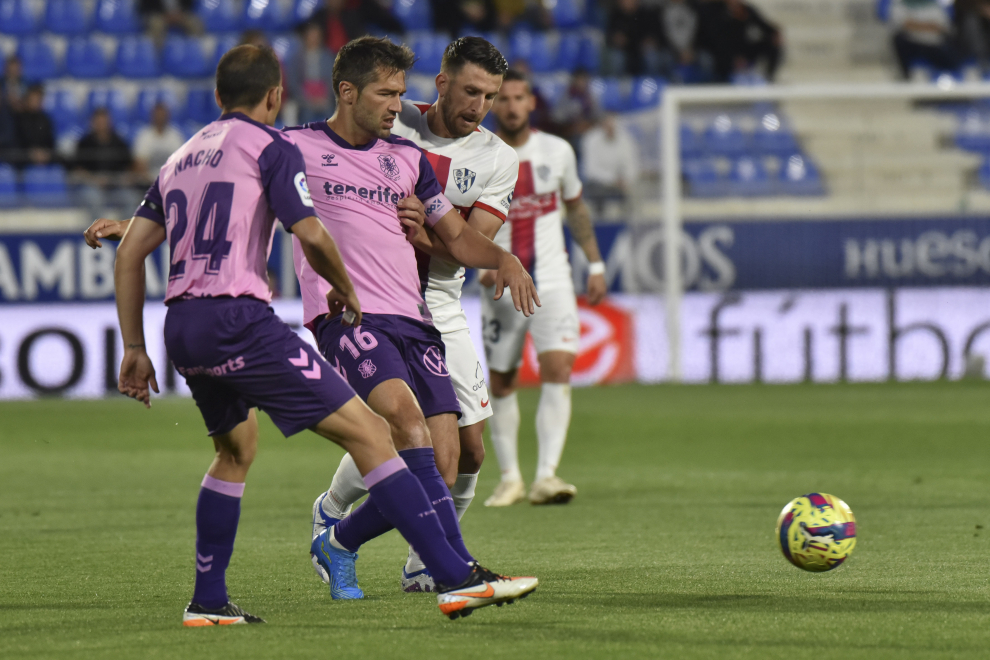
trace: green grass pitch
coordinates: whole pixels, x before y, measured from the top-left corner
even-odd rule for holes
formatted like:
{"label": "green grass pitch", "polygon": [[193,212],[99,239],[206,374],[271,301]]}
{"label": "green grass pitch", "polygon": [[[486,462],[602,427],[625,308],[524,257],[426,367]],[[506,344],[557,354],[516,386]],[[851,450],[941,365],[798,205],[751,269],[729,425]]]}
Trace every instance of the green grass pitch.
{"label": "green grass pitch", "polygon": [[[492,454],[484,468],[475,504],[464,520],[465,537],[479,558],[501,572],[539,575],[542,587],[526,601],[451,623],[438,613],[433,595],[400,593],[397,583],[406,548],[395,532],[366,545],[357,564],[366,600],[334,603],[311,569],[308,552],[310,506],[337,466],[340,450],[310,434],[283,440],[264,415],[260,451],[248,484],[228,585],[235,601],[270,622],[263,626],[183,630],[179,623],[194,577],[194,509],[198,485],[213,453],[196,408],[190,400],[157,400],[151,412],[126,399],[92,402],[57,400],[0,404],[0,657],[185,658],[581,658],[988,657],[990,653],[990,497],[990,384],[935,383],[894,385],[616,387],[575,391],[573,424],[560,473],[580,489],[570,506],[492,510],[482,507],[499,474]],[[832,573],[809,575],[787,564],[774,543],[774,524],[782,505],[797,495],[819,490],[845,498],[858,517],[859,544],[850,561]],[[538,393],[524,392],[521,454],[527,479],[534,469],[533,417]]]}

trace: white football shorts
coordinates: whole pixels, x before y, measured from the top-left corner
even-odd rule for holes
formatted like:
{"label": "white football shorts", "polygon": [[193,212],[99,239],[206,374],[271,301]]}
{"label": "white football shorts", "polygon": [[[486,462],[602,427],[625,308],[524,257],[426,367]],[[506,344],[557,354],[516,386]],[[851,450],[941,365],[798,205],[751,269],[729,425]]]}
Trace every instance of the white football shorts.
{"label": "white football shorts", "polygon": [[441,334],[444,342],[447,366],[462,414],[458,422],[459,427],[470,426],[493,415],[484,371],[477,355],[465,320],[465,328]]}
{"label": "white football shorts", "polygon": [[510,293],[507,289],[499,301],[492,300],[494,288],[485,289],[482,298],[483,339],[489,370],[505,373],[518,369],[522,362],[522,353],[527,332],[532,336],[537,354],[552,351],[578,352],[580,329],[576,298],[573,288],[561,287],[540,293],[542,306],[536,308],[536,313],[528,318],[514,308]]}

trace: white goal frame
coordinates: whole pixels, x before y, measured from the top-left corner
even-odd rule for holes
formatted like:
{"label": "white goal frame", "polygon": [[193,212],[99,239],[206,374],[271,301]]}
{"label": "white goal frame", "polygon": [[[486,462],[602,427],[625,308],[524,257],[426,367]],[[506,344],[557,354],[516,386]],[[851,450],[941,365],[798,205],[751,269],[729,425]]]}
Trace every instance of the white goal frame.
{"label": "white goal frame", "polygon": [[662,216],[664,243],[664,292],[669,361],[667,373],[669,382],[681,382],[683,375],[681,348],[681,300],[684,294],[680,265],[680,240],[683,224],[681,205],[682,189],[680,162],[680,121],[682,105],[711,105],[768,101],[846,99],[919,100],[947,101],[983,98],[990,98],[990,83],[960,83],[943,76],[936,83],[888,83],[749,86],[743,87],[709,85],[689,86],[671,86],[664,89],[660,111],[660,142],[662,191]]}

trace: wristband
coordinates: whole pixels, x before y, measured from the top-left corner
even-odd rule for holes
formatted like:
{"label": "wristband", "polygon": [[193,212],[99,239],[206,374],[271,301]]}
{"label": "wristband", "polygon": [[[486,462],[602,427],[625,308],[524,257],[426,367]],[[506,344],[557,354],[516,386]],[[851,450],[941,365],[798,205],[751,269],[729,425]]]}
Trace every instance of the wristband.
{"label": "wristband", "polygon": [[605,263],[601,261],[597,261],[588,264],[588,275],[604,275],[606,271],[606,267]]}

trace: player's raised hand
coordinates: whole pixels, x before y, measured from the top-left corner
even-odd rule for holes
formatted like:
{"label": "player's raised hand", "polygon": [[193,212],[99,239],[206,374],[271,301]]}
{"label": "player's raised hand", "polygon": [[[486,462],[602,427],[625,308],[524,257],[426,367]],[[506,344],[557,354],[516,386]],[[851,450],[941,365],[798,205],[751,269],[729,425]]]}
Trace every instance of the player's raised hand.
{"label": "player's raised hand", "polygon": [[505,288],[508,287],[516,310],[521,312],[527,317],[535,313],[536,307],[541,305],[535,284],[529,274],[515,256],[504,251],[499,260],[499,267],[495,275],[495,283],[496,289],[494,300],[499,300],[502,296]]}
{"label": "player's raised hand", "polygon": [[352,289],[349,295],[346,295],[337,289],[332,289],[328,292],[326,297],[329,309],[329,317],[333,317],[339,314],[343,313],[342,324],[346,326],[355,326],[361,324],[362,316],[360,304],[356,294]]}
{"label": "player's raised hand", "polygon": [[126,231],[129,221],[122,221],[100,218],[91,224],[84,232],[84,237],[87,244],[94,249],[102,247],[101,238],[112,240],[120,240]]}
{"label": "player's raised hand", "polygon": [[598,274],[590,274],[587,280],[587,301],[589,305],[594,306],[602,302],[607,292],[607,287],[604,275]]}
{"label": "player's raised hand", "polygon": [[412,240],[425,224],[426,218],[426,211],[425,206],[419,198],[414,195],[400,199],[397,206],[397,211],[398,217],[403,226],[403,230],[409,240]]}
{"label": "player's raised hand", "polygon": [[159,393],[154,367],[144,348],[142,346],[133,348],[126,348],[121,364],[119,374],[118,388],[120,392],[143,403],[147,408],[151,408],[149,386],[155,393]]}

